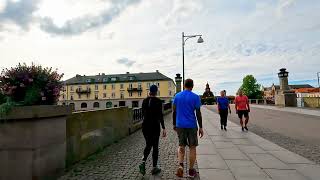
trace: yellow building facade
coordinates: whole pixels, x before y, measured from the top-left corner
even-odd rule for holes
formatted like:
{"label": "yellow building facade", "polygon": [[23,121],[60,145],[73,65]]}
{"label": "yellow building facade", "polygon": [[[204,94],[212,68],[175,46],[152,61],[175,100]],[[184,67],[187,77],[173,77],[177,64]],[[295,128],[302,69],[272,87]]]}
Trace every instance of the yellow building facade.
{"label": "yellow building facade", "polygon": [[83,76],[77,75],[74,77],[65,81],[62,91],[60,92],[59,105],[73,105],[75,110],[82,110],[101,109],[125,106],[136,108],[134,107],[141,107],[143,99],[147,97],[149,93],[149,87],[152,85],[157,85],[159,90],[157,96],[165,102],[169,102],[174,95],[175,94],[176,86],[173,80],[157,71],[158,72],[146,73],[132,73],[108,75],[102,74],[94,76]]}

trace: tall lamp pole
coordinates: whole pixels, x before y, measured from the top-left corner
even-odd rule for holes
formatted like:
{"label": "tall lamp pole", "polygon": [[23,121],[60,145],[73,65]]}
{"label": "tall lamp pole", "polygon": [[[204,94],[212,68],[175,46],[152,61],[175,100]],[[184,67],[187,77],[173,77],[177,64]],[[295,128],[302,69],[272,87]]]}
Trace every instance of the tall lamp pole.
{"label": "tall lamp pole", "polygon": [[197,43],[202,43],[204,42],[202,38],[202,35],[185,35],[183,31],[182,34],[182,59],[183,63],[182,61],[183,67],[183,84],[184,86],[185,78],[185,72],[184,57],[184,49],[185,43],[188,39],[196,37],[199,37],[197,41]]}

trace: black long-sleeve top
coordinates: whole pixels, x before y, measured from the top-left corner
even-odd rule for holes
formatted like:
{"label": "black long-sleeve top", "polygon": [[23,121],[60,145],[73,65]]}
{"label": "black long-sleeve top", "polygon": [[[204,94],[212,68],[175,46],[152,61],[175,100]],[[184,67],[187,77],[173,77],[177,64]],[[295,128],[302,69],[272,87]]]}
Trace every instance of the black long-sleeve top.
{"label": "black long-sleeve top", "polygon": [[142,108],[143,110],[144,119],[142,125],[142,129],[144,132],[153,133],[160,133],[160,123],[163,130],[164,129],[165,129],[163,114],[162,109],[162,102],[159,98],[155,97],[147,97],[147,98],[143,100]]}

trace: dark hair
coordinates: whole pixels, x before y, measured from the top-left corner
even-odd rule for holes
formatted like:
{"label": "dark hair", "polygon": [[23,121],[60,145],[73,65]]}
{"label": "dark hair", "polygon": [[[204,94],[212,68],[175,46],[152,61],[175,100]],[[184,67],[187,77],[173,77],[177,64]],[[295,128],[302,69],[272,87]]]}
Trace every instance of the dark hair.
{"label": "dark hair", "polygon": [[193,88],[194,84],[192,79],[186,79],[184,85],[186,88]]}

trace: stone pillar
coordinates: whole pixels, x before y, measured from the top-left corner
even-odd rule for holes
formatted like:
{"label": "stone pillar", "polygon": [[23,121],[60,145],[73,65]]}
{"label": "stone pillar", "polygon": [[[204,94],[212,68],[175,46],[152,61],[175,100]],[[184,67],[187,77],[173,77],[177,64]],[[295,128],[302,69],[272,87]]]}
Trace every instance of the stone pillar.
{"label": "stone pillar", "polygon": [[176,93],[182,92],[181,91],[181,86],[182,78],[180,74],[176,74],[175,80],[176,82]]}
{"label": "stone pillar", "polygon": [[295,92],[290,90],[289,88],[288,81],[288,73],[285,68],[282,68],[278,74],[280,85],[280,90],[277,91],[275,97],[275,105],[282,106],[291,106],[296,107],[297,105],[296,100],[296,96]]}

